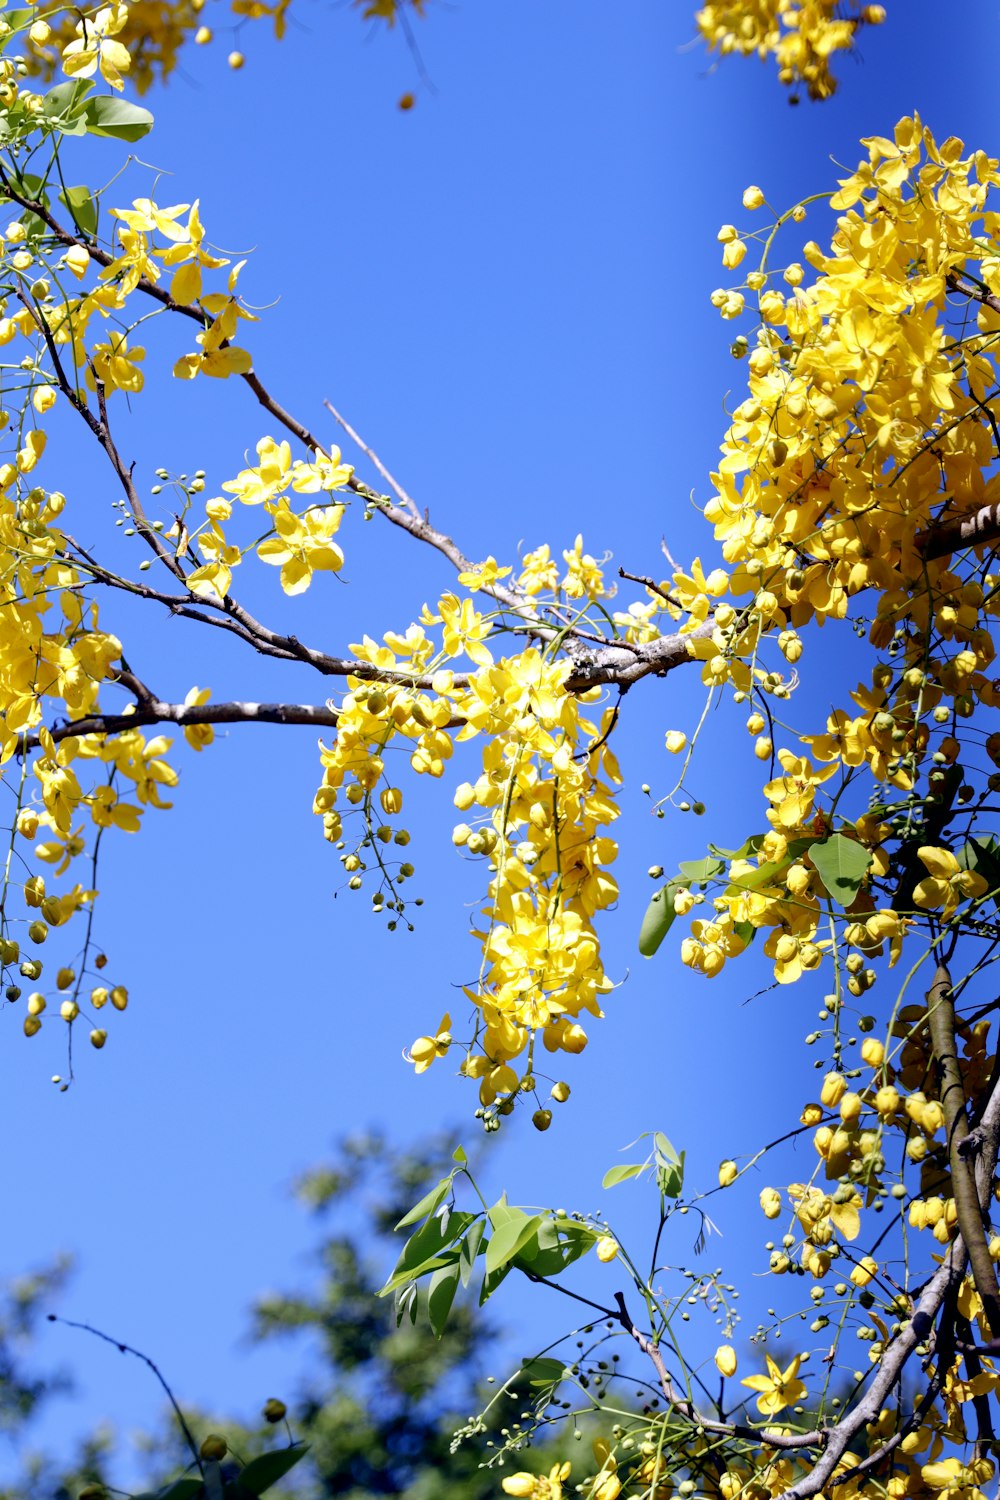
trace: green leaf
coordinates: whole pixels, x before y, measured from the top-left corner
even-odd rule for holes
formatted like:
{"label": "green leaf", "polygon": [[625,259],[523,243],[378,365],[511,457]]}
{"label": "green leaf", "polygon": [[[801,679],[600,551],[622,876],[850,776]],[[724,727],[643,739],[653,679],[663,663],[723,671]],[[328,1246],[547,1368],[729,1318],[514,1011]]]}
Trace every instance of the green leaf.
{"label": "green leaf", "polygon": [[45,179],[36,174],[24,172],[15,177],[15,186],[25,196],[47,207],[48,199],[45,184]]}
{"label": "green leaf", "polygon": [[[174,1481],[158,1491],[152,1500],[200,1500],[204,1493],[204,1487],[200,1477],[184,1477]],[[142,1500],[142,1497],[135,1497],[135,1500]]]}
{"label": "green leaf", "polygon": [[708,881],[721,873],[725,867],[725,860],[712,856],[707,856],[700,860],[694,861],[680,861],[679,868],[686,881],[699,883]]}
{"label": "green leaf", "polygon": [[450,1173],[425,1194],[394,1227],[396,1232],[422,1220],[435,1211],[447,1197],[453,1181]]}
{"label": "green leaf", "polygon": [[710,853],[725,859],[730,860],[745,858],[757,853],[766,835],[755,835],[748,838],[739,848],[734,850],[726,849],[711,843],[708,846]]}
{"label": "green leaf", "polygon": [[88,133],[96,136],[111,137],[130,142],[137,141],[147,134],[153,125],[153,117],[150,112],[121,98],[101,95],[87,100],[81,113]]}
{"label": "green leaf", "polygon": [[438,1340],[442,1337],[459,1283],[460,1266],[457,1259],[454,1264],[440,1269],[431,1278],[428,1294],[428,1316],[433,1331]]}
{"label": "green leaf", "polygon": [[441,1253],[462,1236],[478,1216],[465,1212],[452,1212],[446,1222],[439,1216],[430,1218],[406,1243],[391,1277],[379,1295],[387,1295],[403,1282],[420,1277],[449,1262],[453,1258]]}
{"label": "green leaf", "polygon": [[519,1252],[536,1234],[541,1221],[541,1216],[523,1217],[522,1221],[510,1220],[494,1232],[486,1248],[486,1270],[488,1274],[513,1261]]}
{"label": "green leaf", "polygon": [[871,853],[860,844],[838,833],[820,842],[813,843],[809,850],[810,857],[831,899],[844,907],[852,905],[858,894],[871,863]]}
{"label": "green leaf", "polygon": [[995,834],[989,834],[984,837],[970,836],[963,847],[957,853],[956,858],[961,868],[972,871],[986,880],[995,905],[1000,911],[1000,842]]}
{"label": "green leaf", "polygon": [[518,1262],[524,1262],[535,1275],[550,1277],[558,1275],[592,1248],[600,1236],[595,1231],[573,1220],[553,1219],[544,1221],[535,1240],[523,1247],[518,1256]]}
{"label": "green leaf", "polygon": [[679,1154],[665,1135],[661,1132],[653,1132],[654,1154],[657,1172],[657,1183],[660,1191],[665,1197],[676,1198],[682,1192],[684,1173],[684,1153]]}
{"label": "green leaf", "polygon": [[684,1153],[681,1153],[680,1159],[676,1162],[658,1166],[657,1173],[657,1183],[660,1191],[664,1197],[675,1198],[679,1197],[683,1188],[684,1170]]}
{"label": "green leaf", "polygon": [[509,1262],[495,1271],[487,1273],[484,1277],[480,1292],[479,1305],[484,1305],[497,1289],[502,1282],[509,1274],[512,1269],[513,1263]]}
{"label": "green leaf", "polygon": [[288,1447],[272,1450],[253,1459],[245,1465],[238,1475],[231,1493],[238,1497],[257,1497],[262,1495],[296,1466],[308,1451],[308,1444],[297,1443]]}
{"label": "green leaf", "polygon": [[680,1160],[680,1156],[667,1137],[661,1132],[657,1131],[653,1133],[654,1150],[659,1160],[669,1164],[675,1164]]}
{"label": "green leaf", "polygon": [[97,205],[87,185],[79,185],[66,188],[58,194],[59,199],[68,209],[78,230],[86,236],[91,237],[96,235],[98,219]]}
{"label": "green leaf", "polygon": [[608,1189],[621,1183],[639,1176],[650,1168],[649,1161],[639,1164],[626,1164],[613,1167],[606,1172],[602,1180],[602,1188]]}
{"label": "green leaf", "polygon": [[468,1285],[479,1253],[486,1227],[486,1219],[478,1219],[471,1227],[461,1243],[460,1248],[460,1270],[463,1287]]}
{"label": "green leaf", "polygon": [[397,1328],[400,1327],[405,1316],[409,1315],[411,1324],[415,1325],[416,1320],[418,1296],[415,1282],[410,1281],[395,1288],[394,1302]]}
{"label": "green leaf", "polygon": [[507,1384],[508,1388],[517,1390],[525,1384],[535,1387],[553,1386],[567,1376],[567,1369],[561,1361],[548,1357],[539,1356],[523,1362],[517,1373]]}
{"label": "green leaf", "polygon": [[640,931],[638,944],[640,954],[645,957],[652,957],[657,951],[668,932],[675,918],[674,898],[679,890],[688,888],[690,882],[675,877],[652,896],[644,917]]}
{"label": "green leaf", "polygon": [[42,113],[48,116],[65,115],[78,110],[86,96],[95,87],[91,80],[76,79],[62,82],[47,91],[43,98]]}
{"label": "green leaf", "polygon": [[78,79],[57,84],[44,95],[40,119],[51,128],[65,135],[78,136],[86,133],[86,122],[83,115],[85,98],[94,86],[91,80]]}

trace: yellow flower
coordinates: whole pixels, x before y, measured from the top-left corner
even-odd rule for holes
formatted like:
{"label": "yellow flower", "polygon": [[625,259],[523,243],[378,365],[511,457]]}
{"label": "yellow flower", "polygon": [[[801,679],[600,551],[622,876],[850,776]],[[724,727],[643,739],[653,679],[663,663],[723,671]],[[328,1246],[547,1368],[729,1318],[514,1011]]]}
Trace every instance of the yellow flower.
{"label": "yellow flower", "polygon": [[761,1208],[767,1218],[772,1219],[777,1217],[781,1209],[781,1198],[779,1193],[776,1189],[768,1187],[761,1191],[759,1199]]}
{"label": "yellow flower", "polygon": [[572,1467],[568,1460],[562,1463],[554,1465],[547,1476],[536,1475],[523,1471],[503,1478],[502,1487],[505,1494],[524,1500],[563,1500],[563,1481],[568,1478]]}
{"label": "yellow flower", "polygon": [[138,365],[145,357],[145,349],[141,347],[128,348],[127,335],[111,331],[108,342],[96,344],[91,352],[92,369],[88,363],[86,378],[89,389],[96,390],[96,380],[102,381],[108,391],[121,390],[136,394],[143,390],[144,376]]}
{"label": "yellow flower", "polygon": [[409,1050],[409,1058],[415,1065],[416,1074],[424,1073],[436,1058],[445,1056],[451,1044],[451,1016],[445,1013],[434,1036],[423,1036],[416,1039]]}
{"label": "yellow flower", "polygon": [[783,1373],[769,1354],[765,1356],[769,1374],[744,1377],[740,1384],[758,1392],[757,1405],[760,1411],[767,1416],[775,1415],[787,1407],[801,1401],[806,1395],[806,1387],[797,1377],[802,1356],[796,1355]]}
{"label": "yellow flower", "polygon": [[127,25],[128,9],[123,3],[100,8],[93,17],[85,17],[76,25],[77,39],[68,43],[63,50],[63,71],[72,78],[89,78],[99,69],[106,82],[120,92],[124,86],[121,75],[129,71],[132,59],[124,45],[112,39]]}
{"label": "yellow flower", "polygon": [[928,876],[917,884],[914,893],[914,903],[925,909],[943,908],[943,917],[948,918],[963,899],[980,897],[989,889],[988,882],[977,873],[961,868],[955,855],[950,851],[934,846],[924,846],[918,849],[918,855],[928,872]]}
{"label": "yellow flower", "polygon": [[314,570],[339,571],[343,563],[343,553],[331,540],[339,528],[345,506],[311,507],[300,515],[290,509],[284,499],[276,504],[268,504],[277,535],[262,542],[257,548],[257,554],[264,562],[281,567],[280,582],[285,593],[291,595],[302,593],[309,587]]}
{"label": "yellow flower", "polygon": [[873,1280],[879,1269],[878,1264],[872,1257],[866,1256],[859,1261],[850,1274],[850,1280],[854,1285],[862,1288],[866,1286]]}
{"label": "yellow flower", "polygon": [[593,557],[583,552],[583,539],[581,533],[576,538],[573,548],[562,553],[568,569],[561,585],[568,598],[572,599],[586,597],[593,599],[600,597],[610,597],[615,592],[614,588],[606,589],[603,582],[603,573]]}
{"label": "yellow flower", "polygon": [[[193,749],[200,752],[205,747],[212,744],[214,739],[214,727],[210,724],[195,724],[184,726],[184,735],[187,742]],[[208,703],[211,694],[209,689],[200,689],[196,687],[192,687],[187,694],[184,701],[186,706],[202,706]]]}
{"label": "yellow flower", "polygon": [[618,1242],[611,1236],[602,1236],[598,1241],[596,1247],[597,1259],[604,1263],[614,1260],[618,1254],[619,1248]]}
{"label": "yellow flower", "polygon": [[719,1372],[726,1377],[730,1377],[735,1373],[737,1366],[737,1356],[735,1351],[729,1344],[723,1344],[717,1348],[714,1357],[714,1361]]}
{"label": "yellow flower", "polygon": [[551,558],[549,545],[545,544],[524,556],[522,570],[517,581],[528,595],[536,595],[543,591],[554,591],[558,583],[558,569],[555,561]]}
{"label": "yellow flower", "polygon": [[958,1458],[951,1457],[923,1465],[920,1470],[920,1477],[929,1488],[941,1492],[942,1500],[986,1500],[979,1486],[989,1481],[994,1473],[994,1464],[987,1458],[976,1459],[968,1465],[963,1465]]}
{"label": "yellow flower", "polygon": [[718,1179],[720,1187],[725,1187],[731,1185],[736,1179],[738,1175],[738,1171],[737,1164],[729,1158],[721,1163],[718,1170]]}
{"label": "yellow flower", "polygon": [[835,773],[835,764],[815,771],[807,758],[794,756],[788,749],[779,749],[778,758],[785,772],[784,776],[775,779],[763,786],[764,794],[773,805],[767,814],[773,826],[782,830],[789,830],[801,827],[811,814],[817,785],[825,781]]}
{"label": "yellow flower", "polygon": [[490,631],[489,623],[475,608],[470,599],[459,600],[455,595],[448,593],[440,599],[438,607],[441,619],[444,625],[443,646],[450,657],[458,657],[464,653],[480,667],[490,667],[493,662],[493,655],[483,643]]}
{"label": "yellow flower", "polygon": [[501,579],[509,575],[512,571],[510,567],[500,567],[495,558],[491,555],[482,563],[473,565],[471,569],[459,573],[458,582],[467,587],[474,589],[484,589]]}

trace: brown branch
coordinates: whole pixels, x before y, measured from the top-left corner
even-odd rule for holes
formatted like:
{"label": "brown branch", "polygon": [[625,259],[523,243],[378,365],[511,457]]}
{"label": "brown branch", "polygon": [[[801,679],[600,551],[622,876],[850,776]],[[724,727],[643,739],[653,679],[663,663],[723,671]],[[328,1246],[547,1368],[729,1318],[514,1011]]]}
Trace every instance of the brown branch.
{"label": "brown branch", "polygon": [[940,963],[927,998],[927,1017],[934,1054],[940,1073],[940,1100],[944,1114],[954,1201],[960,1230],[967,1249],[977,1290],[982,1300],[992,1337],[1000,1338],[1000,1293],[994,1264],[990,1256],[983,1212],[973,1170],[961,1146],[969,1134],[965,1092],[956,1043],[956,1020],[951,977],[946,965]]}
{"label": "brown branch", "polygon": [[[340,713],[328,705],[241,702],[235,701],[194,705],[166,703],[155,698],[141,698],[131,712],[116,714],[96,714],[52,728],[49,732],[53,741],[57,743],[68,738],[99,734],[116,734],[158,723],[169,723],[182,727],[207,724],[258,723],[336,727]],[[16,752],[23,755],[40,745],[40,730],[23,731],[17,741]],[[128,674],[118,674],[123,683]]]}
{"label": "brown branch", "polygon": [[822,1446],[826,1440],[826,1430],[817,1429],[801,1434],[787,1434],[764,1428],[759,1429],[745,1424],[715,1421],[706,1417],[673,1385],[657,1342],[643,1333],[632,1320],[621,1291],[614,1294],[617,1310],[612,1315],[651,1361],[656,1371],[659,1385],[668,1404],[698,1427],[714,1433],[746,1440],[783,1450]]}
{"label": "brown branch", "polygon": [[862,1397],[828,1433],[826,1449],[812,1469],[783,1493],[783,1500],[803,1500],[821,1493],[834,1474],[841,1459],[858,1433],[869,1423],[876,1419],[889,1394],[898,1381],[903,1368],[919,1344],[929,1337],[942,1304],[950,1290],[956,1289],[964,1274],[967,1256],[962,1238],[958,1235],[946,1252],[943,1262],[926,1284],[909,1321],[886,1349],[878,1369]]}
{"label": "brown branch", "polygon": [[683,609],[683,605],[672,595],[651,577],[647,575],[637,575],[627,571],[622,567],[618,567],[618,574],[620,578],[640,584],[663,599],[668,603],[677,608]]}
{"label": "brown branch", "polygon": [[[591,653],[574,638],[574,631],[561,632],[544,623],[523,591],[494,582],[482,590],[527,623],[542,639],[552,640],[561,634],[578,667],[569,682],[570,691],[584,691],[591,686],[606,684],[626,688],[647,675],[662,675],[691,658],[680,636],[666,637],[637,652],[633,647],[626,674],[622,673],[621,647],[610,646]],[[63,372],[54,340],[42,315],[19,291],[19,296],[34,318],[47,345],[61,390],[87,423],[112,463],[141,535],[157,556],[182,583],[185,577],[179,561],[149,524],[129,471],[123,463],[110,435],[103,389],[97,382],[101,419],[97,419]],[[353,475],[347,483],[353,492],[366,499],[378,499],[378,510],[393,524],[441,552],[459,572],[472,572],[476,567],[453,539],[434,527],[365,446],[358,441],[404,502],[395,506],[373,492]],[[270,631],[228,596],[221,602],[199,596],[203,608],[218,609],[242,625],[256,647],[259,641],[276,650],[323,670],[328,657],[303,645],[295,638]],[[275,420],[313,452],[328,457],[328,451],[314,433],[278,403],[252,370],[240,377]],[[60,244],[83,247],[95,262],[106,268],[114,259],[105,250],[67,231],[44,205],[17,193],[0,170],[0,178],[13,201],[40,217]],[[165,308],[206,326],[208,317],[196,306],[178,303],[153,282],[143,276],[136,288]],[[711,632],[711,621],[707,621],[691,637]],[[343,417],[326,401],[333,416],[346,427]]]}
{"label": "brown branch", "polygon": [[914,540],[917,550],[927,562],[969,547],[1000,540],[1000,503],[982,506],[973,512],[936,521],[932,526],[917,534]]}

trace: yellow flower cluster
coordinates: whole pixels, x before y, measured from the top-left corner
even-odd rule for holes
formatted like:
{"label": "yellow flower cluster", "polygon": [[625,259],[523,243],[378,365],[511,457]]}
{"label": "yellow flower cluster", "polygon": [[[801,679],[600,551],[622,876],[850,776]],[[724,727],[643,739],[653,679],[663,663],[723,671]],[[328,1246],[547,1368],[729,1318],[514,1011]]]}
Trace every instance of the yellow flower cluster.
{"label": "yellow flower cluster", "polygon": [[840,0],[723,0],[719,3],[708,3],[696,12],[695,19],[701,35],[711,49],[726,54],[752,55],[777,61],[779,81],[794,90],[804,86],[811,99],[827,99],[837,86],[829,65],[832,54],[852,49],[860,26],[882,23],[886,17],[883,5],[854,3],[844,5]]}
{"label": "yellow flower cluster", "polygon": [[246,506],[262,505],[272,522],[273,531],[248,549],[229,541],[223,526],[232,516],[232,503],[224,497],[215,497],[205,503],[205,520],[192,539],[205,561],[187,576],[187,586],[193,591],[224,599],[230,590],[234,568],[242,562],[246,550],[254,550],[263,562],[280,568],[280,583],[285,594],[294,595],[307,591],[315,571],[337,572],[343,564],[343,554],[332,539],[338,530],[346,507],[313,505],[300,512],[290,506],[287,493],[315,494],[345,488],[354,470],[340,462],[340,451],[334,448],[328,455],[316,455],[313,461],[292,460],[290,444],[265,437],[257,443],[258,466],[244,468],[234,480],[224,482],[222,488]]}
{"label": "yellow flower cluster", "polygon": [[[998,182],[997,163],[950,140],[939,146],[917,117],[899,122],[894,137],[868,140],[868,159],[831,200],[841,214],[829,253],[812,242],[803,253],[817,274],[808,285],[798,263],[784,270],[782,292],[766,258],[744,281],[759,310],[756,344],[733,346],[748,362],[749,397],[736,408],[706,511],[731,571],[674,573],[668,608],[689,632],[707,685],[731,684],[739,701],[751,694],[787,698],[792,688],[783,672],[766,669],[761,654],[771,639],[790,663],[801,656],[803,626],[848,618],[855,599],[870,601],[869,641],[879,654],[870,682],[852,693],[855,710],[833,709],[823,733],[800,736],[820,765],[784,748],[778,752],[782,773],[764,786],[771,832],[732,862],[709,919],[697,918],[681,952],[689,966],[712,976],[763,926],[778,981],[787,984],[818,965],[831,940],[817,940],[822,901],[830,895],[811,851],[834,831],[858,848],[867,867],[844,925],[850,990],[857,995],[875,978],[864,962],[888,944],[895,963],[914,907],[948,920],[984,895],[988,883],[931,838],[916,851],[922,867],[900,912],[878,907],[872,887],[890,871],[889,844],[900,828],[874,814],[849,821],[831,816],[844,780],[863,767],[876,782],[905,794],[926,774],[927,802],[946,808],[960,778],[953,723],[1000,702],[1000,691],[988,673],[996,656],[992,630],[1000,602],[986,552],[953,544],[928,558],[921,541],[941,525],[956,525],[997,499],[992,439],[982,402],[995,388],[998,317],[978,296],[1000,288],[1000,220],[987,206],[987,191]],[[974,321],[957,335],[950,325],[949,294],[975,297]],[[744,290],[715,294],[724,317],[738,316],[746,305]],[[761,713],[746,721],[764,759],[773,753]],[[839,771],[828,809],[816,804],[817,791]],[[728,225],[721,234],[726,250],[745,241]],[[699,898],[681,890],[674,906],[688,912]],[[763,202],[758,189],[748,189],[744,200],[752,210]]]}
{"label": "yellow flower cluster", "polygon": [[[145,806],[167,808],[160,791],[176,784],[176,773],[164,757],[172,741],[160,735],[148,740],[138,728],[115,735],[63,736],[57,743],[43,723],[61,715],[72,723],[98,711],[101,684],[113,679],[122,654],[119,640],[99,628],[96,603],[83,600],[81,574],[64,559],[65,541],[56,521],[66,507],[63,494],[49,493],[25,479],[43,449],[40,430],[14,461],[0,466],[0,622],[0,769],[17,799],[5,875],[6,892],[0,954],[7,1001],[22,999],[21,977],[37,984],[51,966],[39,953],[51,933],[90,906],[97,892],[79,882],[60,891],[52,886],[82,855],[92,854],[102,830],[138,831]],[[126,989],[94,982],[93,968],[103,968],[103,960],[91,956],[89,938],[82,943],[83,961],[76,968],[62,967],[52,974],[62,1021],[73,1022],[81,1012],[83,983],[90,982],[89,999],[92,1010],[126,1008]],[[29,994],[22,1028],[29,1037],[40,1031],[47,1002],[43,989]],[[38,753],[19,767],[12,757],[26,735],[36,735]],[[108,1033],[95,1025],[90,1035],[95,1046],[102,1047]],[[28,868],[23,880],[14,880],[11,866],[17,853],[17,868]],[[24,902],[21,916],[11,896],[19,888]],[[23,839],[33,851],[36,868],[20,846]]]}
{"label": "yellow flower cluster", "polygon": [[[622,777],[605,739],[613,724],[610,712],[593,722],[583,712],[600,692],[569,693],[565,686],[572,664],[531,646],[495,661],[487,643],[492,624],[469,599],[447,594],[403,635],[386,633],[382,646],[368,639],[351,649],[380,679],[349,678],[333,746],[322,750],[324,777],[314,802],[328,838],[337,843],[354,890],[373,861],[380,876],[374,904],[396,925],[405,907],[397,887],[413,873],[409,863],[389,868],[383,851],[388,842],[407,843],[410,835],[386,821],[401,809],[402,793],[388,783],[385,750],[396,736],[411,742],[410,763],[416,772],[440,778],[457,745],[478,737],[483,743],[480,776],[457,787],[455,805],[472,819],[455,825],[451,842],[467,856],[485,859],[489,873],[484,921],[473,929],[483,951],[479,982],[465,989],[479,1016],[462,1068],[478,1081],[481,1104],[508,1112],[517,1091],[533,1089],[536,1037],[547,1051],[579,1052],[588,1041],[580,1017],[601,1015],[600,999],[612,987],[602,968],[593,918],[617,898],[617,884],[609,871],[618,847],[604,831],[619,813],[613,792]],[[602,586],[579,539],[566,555],[564,595],[592,594]],[[410,1053],[420,1071],[448,1050],[452,1037],[449,1017],[435,1034],[418,1037]],[[341,795],[364,815],[364,837],[350,849],[344,837]],[[491,563],[462,577],[469,590],[487,586],[504,573]],[[437,646],[424,628],[441,627]],[[430,693],[406,679],[430,680]],[[510,1064],[526,1054],[521,1076]],[[569,1090],[558,1084],[552,1097],[565,1098]],[[464,658],[476,669],[456,673]],[[538,559],[531,559],[525,570],[532,577]]]}

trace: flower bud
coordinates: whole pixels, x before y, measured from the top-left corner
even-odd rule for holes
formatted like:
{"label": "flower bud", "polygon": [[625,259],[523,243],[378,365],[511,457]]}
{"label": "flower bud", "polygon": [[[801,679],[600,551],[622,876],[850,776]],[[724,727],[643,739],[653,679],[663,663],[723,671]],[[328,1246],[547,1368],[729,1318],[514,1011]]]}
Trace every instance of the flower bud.
{"label": "flower bud", "polygon": [[781,1210],[781,1198],[779,1193],[776,1189],[769,1187],[761,1191],[759,1199],[761,1208],[767,1218],[772,1219],[776,1218]]}

